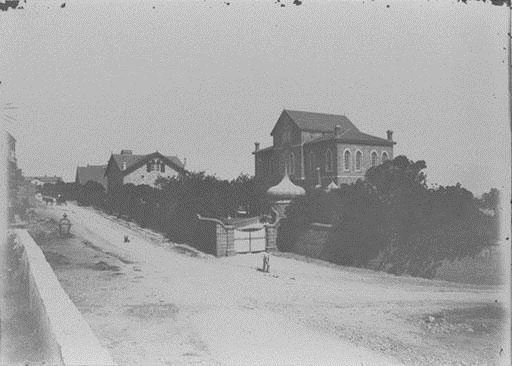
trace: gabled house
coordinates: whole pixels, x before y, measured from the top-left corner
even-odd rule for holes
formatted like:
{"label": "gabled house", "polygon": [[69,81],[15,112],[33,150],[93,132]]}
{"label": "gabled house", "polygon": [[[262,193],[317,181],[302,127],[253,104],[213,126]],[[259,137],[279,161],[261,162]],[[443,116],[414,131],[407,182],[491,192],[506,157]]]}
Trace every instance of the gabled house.
{"label": "gabled house", "polygon": [[352,183],[359,179],[363,179],[366,171],[371,167],[393,158],[393,147],[395,143],[392,138],[392,131],[387,130],[387,138],[382,138],[370,135],[360,131],[346,116],[320,113],[290,110],[283,110],[271,132],[273,139],[273,145],[260,150],[260,144],[255,142],[255,177],[270,186],[279,182],[287,171],[290,178],[293,182],[304,187],[333,187],[343,183]]}
{"label": "gabled house", "polygon": [[136,185],[148,185],[152,187],[156,187],[155,183],[159,177],[170,178],[182,174],[186,174],[185,165],[175,156],[165,156],[158,152],[145,155],[134,155],[131,150],[122,150],[120,154],[112,154],[109,160],[105,171],[105,175],[107,183],[107,192],[112,192],[124,184],[130,183]]}
{"label": "gabled house", "polygon": [[83,185],[90,181],[96,182],[102,185],[106,190],[107,186],[107,180],[105,176],[105,172],[108,165],[88,165],[84,167],[77,167],[75,179],[75,183]]}

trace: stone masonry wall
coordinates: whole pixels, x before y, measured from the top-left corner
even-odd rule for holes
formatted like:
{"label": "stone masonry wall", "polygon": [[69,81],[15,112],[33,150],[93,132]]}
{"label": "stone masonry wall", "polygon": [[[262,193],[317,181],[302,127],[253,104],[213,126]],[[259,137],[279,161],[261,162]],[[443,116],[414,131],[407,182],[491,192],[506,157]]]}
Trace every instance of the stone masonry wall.
{"label": "stone masonry wall", "polygon": [[[382,153],[385,151],[388,155],[388,159],[393,159],[393,148],[389,146],[371,146],[365,145],[343,144],[338,144],[337,172],[337,184],[342,184],[344,183],[349,184],[354,182],[358,179],[363,179],[366,172],[371,166],[371,152],[376,151],[378,156],[377,165],[382,164]],[[351,154],[351,161],[350,168],[347,172],[344,168],[344,152],[348,149]],[[356,155],[357,150],[362,152],[362,167],[361,171],[355,171]]]}

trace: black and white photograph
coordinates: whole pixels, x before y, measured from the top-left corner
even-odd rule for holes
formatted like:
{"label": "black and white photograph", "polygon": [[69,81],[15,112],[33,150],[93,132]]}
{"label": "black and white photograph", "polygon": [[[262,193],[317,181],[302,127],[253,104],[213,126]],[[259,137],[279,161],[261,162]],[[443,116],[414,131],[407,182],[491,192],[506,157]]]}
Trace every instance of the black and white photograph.
{"label": "black and white photograph", "polygon": [[512,10],[508,0],[0,0],[0,127],[1,131],[0,366],[506,366],[511,365],[511,294]]}

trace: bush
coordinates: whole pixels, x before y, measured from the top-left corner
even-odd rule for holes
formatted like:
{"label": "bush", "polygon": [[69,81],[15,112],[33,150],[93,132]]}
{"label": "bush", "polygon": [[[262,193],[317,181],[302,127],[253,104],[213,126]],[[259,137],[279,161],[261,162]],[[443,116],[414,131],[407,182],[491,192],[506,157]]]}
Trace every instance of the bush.
{"label": "bush", "polygon": [[242,175],[230,181],[216,178],[203,172],[198,172],[167,179],[160,178],[157,184],[160,188],[155,188],[145,185],[126,184],[110,194],[106,194],[102,185],[96,182],[89,181],[84,185],[69,183],[48,184],[43,187],[43,193],[56,197],[61,193],[67,200],[75,198],[80,205],[97,207],[111,214],[115,214],[133,220],[143,227],[147,227],[166,234],[174,241],[193,243],[198,226],[197,214],[216,218],[234,216],[241,207],[250,215],[259,215],[268,211],[268,205],[261,185],[252,176]]}
{"label": "bush", "polygon": [[288,211],[288,220],[283,226],[283,235],[280,250],[289,250],[298,236],[313,222],[330,223],[334,227],[324,248],[323,256],[333,262],[345,265],[374,268],[397,274],[408,274],[430,278],[435,275],[435,271],[444,259],[453,260],[475,255],[484,247],[493,244],[497,237],[497,218],[486,215],[479,209],[483,206],[495,206],[497,193],[493,190],[481,200],[474,199],[473,194],[459,185],[427,189],[426,176],[422,171],[427,167],[424,161],[412,162],[403,155],[367,170],[366,179],[351,185],[343,185],[337,190],[330,192],[314,191],[293,202]]}

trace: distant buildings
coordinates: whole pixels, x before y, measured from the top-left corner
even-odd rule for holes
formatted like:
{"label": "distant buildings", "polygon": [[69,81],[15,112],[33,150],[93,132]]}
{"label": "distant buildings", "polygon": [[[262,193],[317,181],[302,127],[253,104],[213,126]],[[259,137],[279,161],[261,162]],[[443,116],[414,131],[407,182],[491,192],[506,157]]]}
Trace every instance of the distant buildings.
{"label": "distant buildings", "polygon": [[134,155],[131,150],[122,150],[120,154],[112,154],[109,160],[105,171],[105,175],[107,183],[107,192],[112,192],[124,184],[145,185],[156,187],[155,183],[159,177],[170,178],[186,172],[184,164],[175,156],[165,156],[158,152],[145,155]]}
{"label": "distant buildings", "polygon": [[272,131],[273,145],[264,149],[260,149],[259,143],[255,143],[255,176],[269,186],[277,183],[282,179],[286,172],[295,183],[305,187],[311,187],[320,186],[324,188],[345,183],[352,183],[359,179],[364,177],[365,173],[370,167],[378,165],[385,160],[393,158],[393,146],[392,131],[388,131],[386,139],[362,133],[346,116],[289,110],[283,110]]}
{"label": "distant buildings", "polygon": [[45,184],[55,184],[63,181],[62,177],[56,176],[57,175],[52,176],[48,176],[44,175],[46,176],[38,176],[26,177],[25,180],[36,186],[42,186]]}

